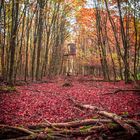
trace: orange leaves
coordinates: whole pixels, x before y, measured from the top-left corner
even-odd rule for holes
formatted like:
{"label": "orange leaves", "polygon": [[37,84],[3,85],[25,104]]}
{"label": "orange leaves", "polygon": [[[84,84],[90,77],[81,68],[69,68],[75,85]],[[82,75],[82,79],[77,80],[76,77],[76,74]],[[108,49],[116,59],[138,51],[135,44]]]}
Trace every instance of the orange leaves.
{"label": "orange leaves", "polygon": [[87,1],[84,0],[73,0],[73,4],[76,6],[84,6],[85,2]]}
{"label": "orange leaves", "polygon": [[86,26],[91,26],[93,21],[94,19],[95,21],[95,10],[93,9],[82,8],[78,13],[77,16],[77,22],[80,24],[84,24]]}

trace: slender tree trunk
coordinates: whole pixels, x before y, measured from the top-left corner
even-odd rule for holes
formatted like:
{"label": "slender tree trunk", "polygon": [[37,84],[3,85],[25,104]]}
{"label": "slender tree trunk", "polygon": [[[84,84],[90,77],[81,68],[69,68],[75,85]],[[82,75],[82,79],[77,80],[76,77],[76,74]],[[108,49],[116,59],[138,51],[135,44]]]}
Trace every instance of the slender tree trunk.
{"label": "slender tree trunk", "polygon": [[13,80],[14,68],[15,53],[16,45],[16,37],[17,33],[18,19],[19,4],[19,0],[12,0],[12,24],[11,31],[10,46],[10,64],[9,79],[9,84],[10,84],[12,85],[14,81],[13,82],[14,78]]}
{"label": "slender tree trunk", "polygon": [[[0,29],[0,38],[1,52],[1,60],[2,74],[2,79],[5,80],[5,43],[6,35],[5,37],[6,31],[5,33],[6,27],[6,21],[5,17],[6,19],[5,5],[4,0],[2,0],[0,3],[0,19],[2,19],[4,19],[2,20],[4,21],[0,20],[0,26],[3,26],[4,32],[2,36],[1,32],[2,33]],[[3,18],[2,17],[2,11],[3,13]]]}
{"label": "slender tree trunk", "polygon": [[123,55],[122,55],[119,43],[117,35],[117,30],[114,22],[112,18],[111,17],[107,2],[107,0],[104,0],[105,2],[106,9],[108,14],[109,19],[112,29],[116,43],[115,48],[116,46],[117,56],[118,61],[119,65],[119,72],[121,80],[123,80],[122,70],[121,59],[123,60]]}
{"label": "slender tree trunk", "polygon": [[39,16],[38,31],[38,41],[37,56],[37,61],[36,76],[36,80],[40,80],[40,73],[39,75],[40,71],[40,58],[41,52],[42,44],[41,40],[42,41],[43,27],[43,22],[44,24],[43,19],[43,11],[45,4],[44,6],[45,1],[43,0],[38,1],[39,4],[39,9],[40,7],[39,12]]}
{"label": "slender tree trunk", "polygon": [[36,64],[35,66],[36,59],[36,55],[37,41],[37,35],[38,25],[37,27],[38,23],[38,8],[37,10],[35,22],[34,36],[33,46],[34,46],[33,50],[32,61],[32,82],[34,80],[35,72],[35,68]]}
{"label": "slender tree trunk", "polygon": [[128,58],[128,49],[127,38],[125,33],[124,26],[123,22],[121,9],[120,0],[117,0],[117,4],[119,12],[120,19],[121,33],[122,40],[123,44],[124,52],[123,61],[124,59],[124,74],[125,82],[128,83],[130,79],[129,67]]}
{"label": "slender tree trunk", "polygon": [[29,57],[27,56],[29,56],[28,52],[29,53],[28,49],[29,51],[29,33],[30,29],[29,24],[29,8],[28,10],[28,14],[27,15],[28,17],[26,26],[27,26],[26,30],[27,28],[27,33],[26,46],[26,56],[25,69],[25,75],[24,80],[27,81],[28,75],[28,63],[29,59],[28,61]]}
{"label": "slender tree trunk", "polygon": [[[134,77],[136,81],[137,79],[137,68],[136,63],[137,65],[137,60],[138,56],[137,58],[138,52],[138,46],[137,48],[138,44],[138,34],[136,22],[136,13],[134,9],[134,21],[133,19],[134,24],[135,36],[135,48],[134,61],[134,69],[133,67],[134,71]],[[135,5],[136,8],[136,2],[134,3]]]}
{"label": "slender tree trunk", "polygon": [[102,30],[101,23],[101,19],[100,12],[98,8],[96,8],[96,26],[97,32],[98,44],[100,55],[101,62],[102,68],[104,79],[109,81],[110,80],[108,67],[106,58],[105,45],[104,43]]}
{"label": "slender tree trunk", "polygon": [[[113,58],[111,48],[109,43],[107,31],[107,27],[105,27],[106,40],[108,45],[109,51],[110,57],[111,55],[112,67],[113,71],[114,81],[116,81],[117,74],[116,73],[116,68]],[[106,26],[106,25],[105,24],[105,26]]]}

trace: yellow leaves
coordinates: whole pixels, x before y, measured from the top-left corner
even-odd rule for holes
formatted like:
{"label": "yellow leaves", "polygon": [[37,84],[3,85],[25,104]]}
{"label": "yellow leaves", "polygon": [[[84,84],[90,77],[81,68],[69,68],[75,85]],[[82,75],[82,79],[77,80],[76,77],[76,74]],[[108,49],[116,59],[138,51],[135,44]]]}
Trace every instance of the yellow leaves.
{"label": "yellow leaves", "polygon": [[112,56],[113,60],[117,60],[118,58],[116,53],[112,53]]}

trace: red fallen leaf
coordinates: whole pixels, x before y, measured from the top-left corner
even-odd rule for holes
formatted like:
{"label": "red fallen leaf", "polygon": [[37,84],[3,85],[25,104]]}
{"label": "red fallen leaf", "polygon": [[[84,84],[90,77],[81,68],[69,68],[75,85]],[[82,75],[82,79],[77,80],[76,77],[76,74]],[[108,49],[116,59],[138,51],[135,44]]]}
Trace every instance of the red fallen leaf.
{"label": "red fallen leaf", "polygon": [[[102,94],[110,91],[110,88],[131,88],[133,85],[125,85],[124,82],[118,82],[114,84],[106,82],[94,83],[91,82],[81,83],[73,79],[72,82],[73,86],[67,88],[62,86],[58,83],[51,83],[33,84],[26,86],[18,87],[18,94],[14,93],[10,94],[0,94],[0,121],[6,124],[17,125],[24,125],[35,124],[39,122],[43,122],[46,119],[52,122],[57,122],[71,120],[88,118],[93,117],[93,113],[89,111],[82,112],[77,110],[67,99],[70,96],[74,98],[83,103],[88,104],[105,107],[104,108],[116,113],[121,114],[124,112],[128,112],[129,114],[133,114],[140,110],[140,101],[139,103],[140,98],[136,95],[131,93],[127,94],[120,93],[118,94],[103,96]],[[94,84],[99,86],[97,88]],[[136,116],[135,119],[139,119]]]}

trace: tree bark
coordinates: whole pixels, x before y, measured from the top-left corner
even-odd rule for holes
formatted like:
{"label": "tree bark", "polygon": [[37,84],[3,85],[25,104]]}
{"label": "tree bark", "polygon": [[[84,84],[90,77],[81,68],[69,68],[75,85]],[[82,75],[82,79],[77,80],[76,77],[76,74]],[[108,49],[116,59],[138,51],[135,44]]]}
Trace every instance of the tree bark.
{"label": "tree bark", "polygon": [[12,85],[14,84],[14,78],[13,80],[14,76],[13,78],[14,70],[14,66],[15,56],[16,42],[17,29],[18,25],[18,19],[19,5],[19,0],[12,0],[12,16],[11,14],[12,18],[11,32],[10,45],[10,64],[9,79],[9,84]]}

